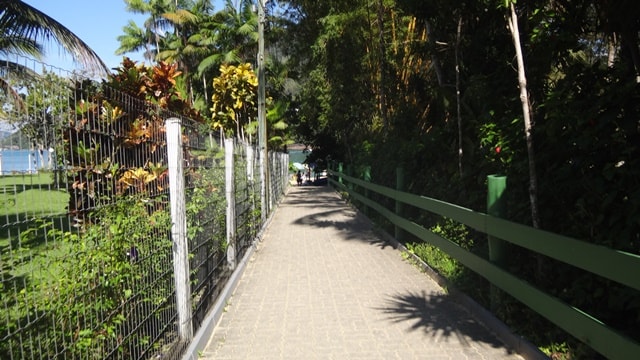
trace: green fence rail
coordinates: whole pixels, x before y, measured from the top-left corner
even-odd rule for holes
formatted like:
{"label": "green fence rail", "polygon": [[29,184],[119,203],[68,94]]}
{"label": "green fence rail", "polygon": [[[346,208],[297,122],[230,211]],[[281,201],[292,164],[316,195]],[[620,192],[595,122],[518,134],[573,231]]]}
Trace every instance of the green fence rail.
{"label": "green fence rail", "polygon": [[[430,198],[400,191],[349,176],[341,172],[329,170],[330,184],[338,189],[348,192],[349,196],[376,211],[397,227],[442,250],[510,295],[606,357],[613,359],[621,359],[632,358],[640,353],[640,344],[624,335],[592,316],[535,287],[488,260],[466,250],[449,240],[433,233],[424,227],[401,216],[364,195],[376,193],[401,203],[452,219],[485,234],[574,266],[640,291],[640,277],[637,272],[640,267],[640,256],[585,242],[512,222],[459,206]],[[362,193],[358,192],[358,188],[363,189]]]}

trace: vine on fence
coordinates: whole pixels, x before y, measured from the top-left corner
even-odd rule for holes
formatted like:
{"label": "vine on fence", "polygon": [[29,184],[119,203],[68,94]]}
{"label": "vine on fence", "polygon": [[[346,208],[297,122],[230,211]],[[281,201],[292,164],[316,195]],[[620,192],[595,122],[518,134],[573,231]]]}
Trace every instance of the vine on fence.
{"label": "vine on fence", "polygon": [[[28,353],[37,358],[51,358],[61,355],[77,358],[102,358],[114,355],[124,358],[139,358],[155,347],[163,346],[165,325],[160,326],[158,316],[167,316],[172,294],[170,222],[165,194],[168,190],[164,122],[167,115],[176,116],[185,115],[199,119],[175,88],[176,66],[161,63],[151,69],[126,60],[113,76],[100,84],[87,80],[75,83],[67,103],[68,111],[60,111],[60,124],[65,124],[61,144],[55,148],[57,168],[63,170],[61,181],[65,182],[69,195],[68,213],[75,219],[75,228],[54,226],[49,222],[23,232],[23,236],[36,236],[54,239],[28,266],[45,268],[47,274],[27,277],[16,298],[16,304],[10,304],[10,323],[4,324],[3,334],[19,331],[18,335],[0,346],[0,356],[21,357]],[[144,319],[133,319],[144,308],[154,310]],[[20,339],[30,339],[29,346],[25,346]]]}
{"label": "vine on fence", "polygon": [[[64,351],[73,354],[89,354],[91,358],[100,359],[117,344],[121,356],[134,357],[131,353],[124,353],[135,347],[128,346],[150,341],[152,335],[133,331],[137,324],[131,322],[128,316],[145,304],[149,306],[167,300],[158,298],[158,290],[144,286],[146,278],[153,274],[162,273],[161,267],[166,264],[159,256],[149,257],[149,254],[171,253],[171,243],[166,235],[171,222],[162,200],[158,199],[152,201],[131,198],[100,209],[91,215],[95,220],[80,233],[64,232],[53,229],[49,235],[63,240],[60,246],[64,249],[63,254],[47,253],[47,260],[50,270],[63,276],[56,276],[54,281],[37,286],[44,302],[40,306],[46,310],[48,320],[45,325],[56,324],[63,330],[48,335],[46,341],[53,344],[68,344],[64,349],[56,348],[56,352]],[[91,320],[102,317],[99,323]],[[171,294],[170,290],[166,288],[165,294]]]}

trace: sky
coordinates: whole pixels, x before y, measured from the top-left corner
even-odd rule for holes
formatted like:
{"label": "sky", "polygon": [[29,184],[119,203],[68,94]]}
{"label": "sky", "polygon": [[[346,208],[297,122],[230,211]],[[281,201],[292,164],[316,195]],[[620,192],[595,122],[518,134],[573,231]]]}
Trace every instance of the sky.
{"label": "sky", "polygon": [[[110,69],[118,67],[122,60],[123,56],[114,54],[119,45],[117,37],[123,34],[123,27],[132,19],[141,27],[148,16],[134,14],[126,11],[124,0],[22,0],[25,2],[50,16],[73,32],[92,48],[102,59]],[[69,55],[61,54],[62,50],[57,45],[51,44],[46,44],[46,56],[43,62],[70,71],[77,69],[79,65],[75,65]],[[124,54],[135,61],[144,62],[143,57],[141,53]],[[215,11],[222,10],[222,0],[214,0]]]}

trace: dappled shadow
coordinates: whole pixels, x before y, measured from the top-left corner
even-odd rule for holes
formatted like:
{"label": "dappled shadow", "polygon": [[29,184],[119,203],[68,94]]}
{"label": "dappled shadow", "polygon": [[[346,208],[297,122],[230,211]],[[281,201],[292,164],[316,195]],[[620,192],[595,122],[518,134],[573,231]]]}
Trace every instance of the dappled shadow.
{"label": "dappled shadow", "polygon": [[306,225],[321,228],[331,227],[342,231],[351,230],[352,225],[353,227],[352,221],[342,221],[331,219],[331,215],[340,213],[344,212],[344,209],[336,209],[334,210],[329,210],[298,218],[293,223],[297,225]]}
{"label": "dappled shadow", "polygon": [[51,172],[40,172],[42,173],[31,174],[25,173],[16,175],[14,174],[9,175],[5,174],[0,175],[0,194],[7,195],[15,195],[28,190],[53,190],[58,191],[66,186],[66,184],[61,184],[55,181],[56,176]]}
{"label": "dappled shadow", "polygon": [[338,207],[343,208],[346,206],[344,202],[339,201],[335,198],[319,195],[318,188],[306,187],[297,188],[293,191],[290,191],[284,199],[282,203],[289,206],[304,207],[310,207],[314,208],[319,207]]}
{"label": "dappled shadow", "polygon": [[291,189],[284,200],[283,205],[295,207],[302,207],[314,209],[311,211],[305,211],[303,215],[293,220],[291,224],[296,225],[309,226],[319,228],[332,228],[341,232],[340,237],[345,240],[356,240],[383,248],[393,245],[384,240],[379,234],[376,234],[372,223],[338,196],[334,189],[330,187],[307,187],[303,186]]}
{"label": "dappled shadow", "polygon": [[49,230],[56,229],[65,232],[71,231],[73,226],[71,220],[67,214],[54,215],[35,217],[30,213],[17,213],[10,215],[0,217],[0,249],[3,254],[11,249],[36,250],[52,241],[52,239],[47,237]]}
{"label": "dappled shadow", "polygon": [[389,296],[383,305],[373,308],[386,314],[388,320],[395,323],[407,323],[407,331],[421,331],[434,338],[454,338],[464,346],[469,346],[470,342],[476,343],[481,342],[495,348],[505,348],[505,352],[514,353],[502,342],[480,323],[475,320],[472,316],[446,294],[434,293],[427,295],[425,291],[421,293],[409,292],[405,294],[397,294]]}

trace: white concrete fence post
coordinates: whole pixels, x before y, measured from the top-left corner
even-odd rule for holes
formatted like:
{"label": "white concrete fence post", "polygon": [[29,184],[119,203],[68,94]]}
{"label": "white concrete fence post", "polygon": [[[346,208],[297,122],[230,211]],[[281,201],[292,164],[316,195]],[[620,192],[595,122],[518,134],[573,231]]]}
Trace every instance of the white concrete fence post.
{"label": "white concrete fence post", "polygon": [[227,254],[227,261],[230,269],[234,270],[236,266],[236,240],[235,242],[236,232],[235,205],[234,163],[234,139],[225,139],[225,191],[227,207],[226,214],[226,220]]}
{"label": "white concrete fence post", "polygon": [[165,121],[167,144],[169,179],[170,209],[172,221],[171,236],[173,243],[173,262],[178,324],[178,335],[182,341],[191,341],[193,337],[193,331],[191,311],[190,266],[189,268],[186,210],[184,169],[181,120],[177,118],[170,118]]}
{"label": "white concrete fence post", "polygon": [[253,147],[249,144],[246,144],[246,152],[247,174],[247,178],[250,184],[252,185],[254,181],[254,151]]}

